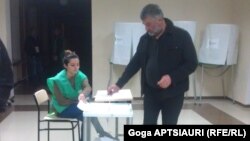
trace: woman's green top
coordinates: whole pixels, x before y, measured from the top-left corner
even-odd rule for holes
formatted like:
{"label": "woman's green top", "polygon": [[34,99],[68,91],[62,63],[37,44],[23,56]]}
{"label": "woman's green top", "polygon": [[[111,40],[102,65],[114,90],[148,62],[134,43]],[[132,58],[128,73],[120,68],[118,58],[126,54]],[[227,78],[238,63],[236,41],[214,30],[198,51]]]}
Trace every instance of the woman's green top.
{"label": "woman's green top", "polygon": [[83,91],[82,90],[84,80],[88,78],[87,77],[84,73],[79,70],[76,74],[74,78],[74,88],[67,76],[67,74],[66,70],[62,70],[55,76],[47,79],[47,84],[49,89],[52,94],[51,104],[56,111],[56,112],[60,113],[68,107],[69,106],[62,105],[61,106],[56,98],[54,90],[55,90],[55,83],[58,88],[61,94],[66,98],[72,100],[77,100],[78,98],[79,92]]}

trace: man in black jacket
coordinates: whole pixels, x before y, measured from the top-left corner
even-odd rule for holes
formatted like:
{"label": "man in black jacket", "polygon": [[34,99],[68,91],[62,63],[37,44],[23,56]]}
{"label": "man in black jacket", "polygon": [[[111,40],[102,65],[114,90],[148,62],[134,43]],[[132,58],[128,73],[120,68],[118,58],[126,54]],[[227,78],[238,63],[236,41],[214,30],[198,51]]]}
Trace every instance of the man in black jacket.
{"label": "man in black jacket", "polygon": [[197,54],[191,38],[188,32],[173,25],[172,21],[164,17],[162,10],[155,4],[148,4],[142,9],[140,17],[146,29],[147,33],[140,38],[139,44],[136,52],[124,71],[122,75],[116,83],[108,87],[107,91],[111,94],[118,91],[124,86],[133,75],[141,69],[141,92],[144,96],[144,124],[157,124],[157,121],[160,110],[162,114],[162,124],[177,124],[179,115],[183,105],[184,99],[184,94],[189,88],[189,75],[194,72],[198,64]]}
{"label": "man in black jacket", "polygon": [[4,112],[6,107],[7,101],[10,95],[10,92],[13,86],[14,81],[13,78],[13,72],[11,66],[11,61],[9,57],[6,49],[3,43],[0,38],[0,112]]}

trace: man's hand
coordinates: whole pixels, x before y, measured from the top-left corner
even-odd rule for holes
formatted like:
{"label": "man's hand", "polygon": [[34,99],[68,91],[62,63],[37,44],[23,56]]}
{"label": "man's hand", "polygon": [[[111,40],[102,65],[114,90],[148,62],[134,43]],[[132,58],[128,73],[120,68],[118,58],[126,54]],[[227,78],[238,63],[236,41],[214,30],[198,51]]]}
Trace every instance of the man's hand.
{"label": "man's hand", "polygon": [[161,76],[163,77],[157,82],[158,86],[164,89],[169,87],[171,84],[171,79],[169,75],[163,75],[165,76]]}
{"label": "man's hand", "polygon": [[109,86],[107,90],[108,94],[111,95],[114,93],[118,92],[120,89],[116,84],[112,84],[114,85]]}

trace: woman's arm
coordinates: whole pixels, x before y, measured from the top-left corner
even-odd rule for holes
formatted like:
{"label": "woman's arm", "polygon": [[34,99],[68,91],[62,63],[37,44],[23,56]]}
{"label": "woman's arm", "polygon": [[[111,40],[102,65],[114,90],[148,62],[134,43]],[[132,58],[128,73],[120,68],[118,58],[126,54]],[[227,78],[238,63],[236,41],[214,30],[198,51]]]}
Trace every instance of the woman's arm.
{"label": "woman's arm", "polygon": [[86,79],[84,80],[82,86],[83,84],[82,88],[83,86],[83,90],[79,95],[78,99],[84,101],[86,101],[86,98],[88,94],[91,94],[89,93],[93,90],[92,89],[88,81],[88,79]]}
{"label": "woman's arm", "polygon": [[65,98],[61,93],[57,85],[55,83],[54,88],[54,94],[59,104],[62,105],[66,106],[76,102],[76,101]]}
{"label": "woman's arm", "polygon": [[92,89],[89,83],[88,79],[85,79],[83,82],[83,92],[82,93],[86,95],[88,95],[92,90]]}

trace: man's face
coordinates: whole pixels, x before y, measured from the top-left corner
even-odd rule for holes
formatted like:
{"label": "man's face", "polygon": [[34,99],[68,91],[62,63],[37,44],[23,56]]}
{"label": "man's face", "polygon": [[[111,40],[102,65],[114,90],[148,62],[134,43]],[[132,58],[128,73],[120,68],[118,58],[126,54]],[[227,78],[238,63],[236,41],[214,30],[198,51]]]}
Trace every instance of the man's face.
{"label": "man's face", "polygon": [[146,17],[146,18],[142,20],[144,21],[142,21],[145,26],[146,31],[147,31],[150,36],[155,36],[159,35],[162,31],[163,29],[161,25],[161,20],[160,18],[152,17]]}

